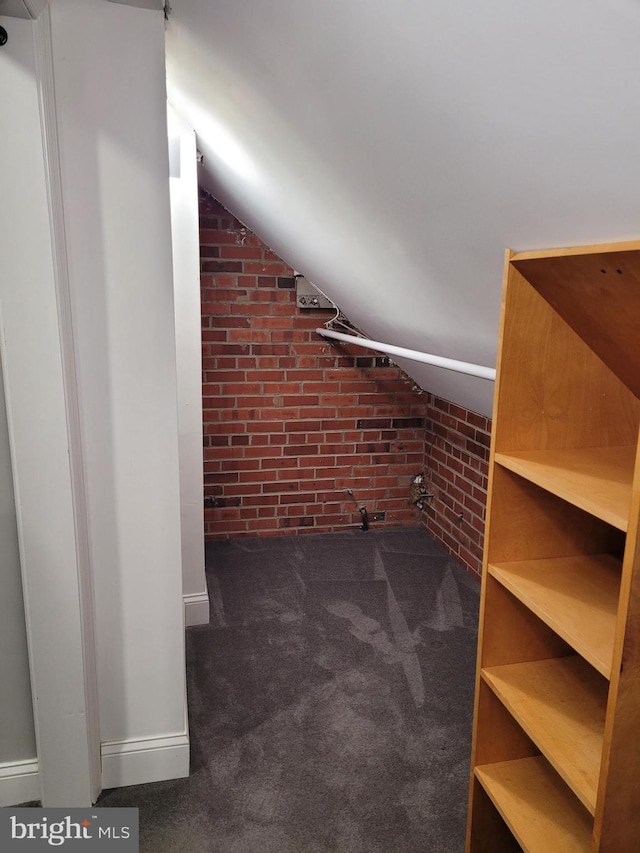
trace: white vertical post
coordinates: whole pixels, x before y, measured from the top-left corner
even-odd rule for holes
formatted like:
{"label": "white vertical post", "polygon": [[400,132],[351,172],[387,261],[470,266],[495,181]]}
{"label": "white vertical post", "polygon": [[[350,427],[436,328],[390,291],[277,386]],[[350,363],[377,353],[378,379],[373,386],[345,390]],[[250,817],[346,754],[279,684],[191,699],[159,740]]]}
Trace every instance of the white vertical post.
{"label": "white vertical post", "polygon": [[209,605],[204,564],[203,465],[202,418],[202,367],[197,160],[195,133],[169,105],[170,189],[176,344],[182,550],[183,597],[186,626],[209,623]]}
{"label": "white vertical post", "polygon": [[[49,176],[46,172],[35,62],[46,58],[47,21],[37,24],[13,19],[7,26],[9,41],[0,57],[0,110],[13,118],[3,126],[3,156],[0,160],[0,184],[3,189],[3,202],[0,206],[0,236],[3,273],[0,277],[0,305],[4,373],[32,685],[34,716],[42,803],[48,806],[89,806],[96,795],[96,743],[92,741],[90,692],[87,675],[93,663],[85,647],[86,614],[83,610],[82,565],[79,555],[81,533],[76,526],[76,479],[69,460],[78,449],[72,445],[68,403],[72,395],[63,350],[69,343],[59,322],[58,263],[52,240]],[[34,29],[41,28],[34,51]]]}

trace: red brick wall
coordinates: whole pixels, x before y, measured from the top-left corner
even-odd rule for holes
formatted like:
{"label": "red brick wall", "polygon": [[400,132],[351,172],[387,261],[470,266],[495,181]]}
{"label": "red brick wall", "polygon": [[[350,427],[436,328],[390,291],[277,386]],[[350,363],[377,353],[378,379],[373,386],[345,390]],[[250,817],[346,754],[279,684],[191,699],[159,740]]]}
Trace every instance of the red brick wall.
{"label": "red brick wall", "polygon": [[[205,485],[205,532],[208,539],[244,535],[331,531],[360,526],[359,506],[366,505],[369,515],[384,511],[386,525],[421,524],[474,574],[480,574],[485,510],[490,421],[457,405],[417,390],[410,379],[386,360],[363,349],[329,343],[314,333],[334,312],[297,309],[292,269],[209,195],[202,193],[200,201]],[[413,475],[422,471],[432,498],[421,513],[412,505],[408,488]]]}
{"label": "red brick wall", "polygon": [[422,519],[429,533],[433,536],[472,573],[479,576],[481,572],[487,490],[487,482],[491,421],[460,406],[429,394],[427,398],[427,418],[425,464],[426,488],[436,496],[428,501]]}
{"label": "red brick wall", "polygon": [[202,193],[200,204],[205,486],[205,531],[207,538],[263,534],[332,531],[360,526],[359,506],[366,506],[369,516],[384,511],[386,525],[420,524],[420,514],[410,501],[409,480],[423,468],[426,395],[414,389],[411,379],[384,359],[363,349],[329,343],[314,333],[334,312],[297,309],[292,269],[212,198]]}

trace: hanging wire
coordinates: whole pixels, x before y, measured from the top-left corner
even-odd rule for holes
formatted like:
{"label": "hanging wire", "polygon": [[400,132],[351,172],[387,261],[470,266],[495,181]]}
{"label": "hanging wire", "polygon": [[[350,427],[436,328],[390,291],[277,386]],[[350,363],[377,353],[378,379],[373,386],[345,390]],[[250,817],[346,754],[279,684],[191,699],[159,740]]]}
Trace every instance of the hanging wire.
{"label": "hanging wire", "polygon": [[365,338],[364,333],[355,326],[350,321],[335,302],[316,284],[310,282],[314,288],[322,296],[330,303],[335,311],[335,315],[324,323],[325,328],[334,330],[336,326],[340,326],[349,333],[359,337]]}

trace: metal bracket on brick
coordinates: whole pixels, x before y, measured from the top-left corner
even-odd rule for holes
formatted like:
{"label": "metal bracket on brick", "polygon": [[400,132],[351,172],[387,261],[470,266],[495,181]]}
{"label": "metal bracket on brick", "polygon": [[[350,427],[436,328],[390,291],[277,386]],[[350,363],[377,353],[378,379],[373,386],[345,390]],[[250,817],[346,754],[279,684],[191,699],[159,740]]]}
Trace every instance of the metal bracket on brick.
{"label": "metal bracket on brick", "polygon": [[295,275],[296,287],[296,298],[298,307],[302,309],[332,309],[334,306],[317,288],[302,275]]}

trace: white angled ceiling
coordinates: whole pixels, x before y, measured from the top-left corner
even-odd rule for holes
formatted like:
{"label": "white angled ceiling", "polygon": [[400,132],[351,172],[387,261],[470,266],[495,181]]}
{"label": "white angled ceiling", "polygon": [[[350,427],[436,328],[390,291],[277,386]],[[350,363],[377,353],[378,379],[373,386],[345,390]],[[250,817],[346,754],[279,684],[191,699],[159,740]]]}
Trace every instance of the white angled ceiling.
{"label": "white angled ceiling", "polygon": [[25,19],[37,19],[40,14],[47,5],[49,0],[0,0],[0,16],[15,17]]}
{"label": "white angled ceiling", "polygon": [[[633,0],[405,0],[172,0],[167,32],[169,97],[196,130],[204,157],[203,183],[228,207],[288,261],[324,290],[370,338],[485,365],[495,365],[504,251],[631,239],[640,237],[640,2]],[[424,389],[490,414],[493,383],[406,361],[403,366]]]}

